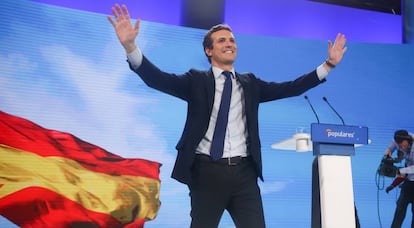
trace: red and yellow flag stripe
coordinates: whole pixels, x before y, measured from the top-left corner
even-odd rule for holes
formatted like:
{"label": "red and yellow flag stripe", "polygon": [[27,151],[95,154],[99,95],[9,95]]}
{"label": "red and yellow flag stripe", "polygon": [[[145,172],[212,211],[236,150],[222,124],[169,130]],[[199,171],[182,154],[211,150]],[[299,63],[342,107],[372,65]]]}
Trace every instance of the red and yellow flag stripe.
{"label": "red and yellow flag stripe", "polygon": [[79,139],[70,134],[52,130],[45,129],[27,120],[0,112],[0,214],[22,227],[69,227],[77,224],[95,227],[142,227],[145,221],[154,219],[160,206],[159,195],[160,184],[159,175],[160,163],[139,159],[125,159]]}

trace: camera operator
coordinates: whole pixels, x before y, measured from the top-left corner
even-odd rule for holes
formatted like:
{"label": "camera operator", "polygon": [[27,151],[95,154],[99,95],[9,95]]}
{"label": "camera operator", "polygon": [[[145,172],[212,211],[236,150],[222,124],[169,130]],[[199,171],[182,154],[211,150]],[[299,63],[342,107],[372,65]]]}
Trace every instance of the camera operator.
{"label": "camera operator", "polygon": [[[400,228],[403,222],[406,215],[406,211],[409,204],[411,203],[412,211],[412,218],[411,227],[414,227],[414,147],[412,146],[413,142],[414,134],[410,133],[405,130],[397,130],[394,134],[394,139],[385,151],[384,155],[390,157],[394,151],[398,151],[398,156],[395,160],[395,162],[399,162],[404,159],[406,167],[399,169],[399,177],[404,176],[403,182],[401,186],[401,191],[397,203],[391,228]],[[391,190],[394,186],[390,185],[387,189],[387,192]]]}

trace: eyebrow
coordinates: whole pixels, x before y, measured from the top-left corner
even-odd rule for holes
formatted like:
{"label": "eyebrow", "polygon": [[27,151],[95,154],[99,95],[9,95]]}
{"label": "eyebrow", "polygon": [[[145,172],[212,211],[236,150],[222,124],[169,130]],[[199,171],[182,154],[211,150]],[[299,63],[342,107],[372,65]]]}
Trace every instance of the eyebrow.
{"label": "eyebrow", "polygon": [[[223,41],[227,39],[227,37],[219,37],[215,40],[219,41]],[[231,41],[235,41],[235,38],[234,37],[230,37],[229,40]]]}

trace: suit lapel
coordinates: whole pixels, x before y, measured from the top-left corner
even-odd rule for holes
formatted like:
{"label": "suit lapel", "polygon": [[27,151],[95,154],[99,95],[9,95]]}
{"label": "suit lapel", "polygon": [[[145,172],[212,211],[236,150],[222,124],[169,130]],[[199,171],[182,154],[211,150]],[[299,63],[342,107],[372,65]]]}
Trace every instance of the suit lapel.
{"label": "suit lapel", "polygon": [[249,82],[247,82],[251,79],[245,74],[240,74],[236,72],[236,75],[237,79],[240,83],[243,89],[243,91],[245,102],[246,110],[250,110],[251,106],[251,98],[252,93],[251,88],[249,85]]}
{"label": "suit lapel", "polygon": [[215,82],[214,75],[211,69],[210,70],[206,72],[206,76],[205,79],[206,81],[205,86],[207,102],[209,108],[209,112],[211,113],[214,101],[215,89]]}

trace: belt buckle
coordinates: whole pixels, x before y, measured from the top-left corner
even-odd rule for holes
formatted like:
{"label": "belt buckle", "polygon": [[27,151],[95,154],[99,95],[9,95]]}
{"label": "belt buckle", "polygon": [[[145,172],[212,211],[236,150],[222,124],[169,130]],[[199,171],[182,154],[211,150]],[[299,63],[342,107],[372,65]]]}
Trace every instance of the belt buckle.
{"label": "belt buckle", "polygon": [[229,166],[233,166],[237,165],[237,163],[233,163],[231,160],[231,157],[228,157],[227,160],[228,160],[228,164]]}

